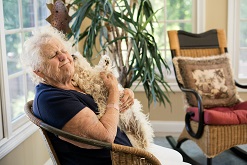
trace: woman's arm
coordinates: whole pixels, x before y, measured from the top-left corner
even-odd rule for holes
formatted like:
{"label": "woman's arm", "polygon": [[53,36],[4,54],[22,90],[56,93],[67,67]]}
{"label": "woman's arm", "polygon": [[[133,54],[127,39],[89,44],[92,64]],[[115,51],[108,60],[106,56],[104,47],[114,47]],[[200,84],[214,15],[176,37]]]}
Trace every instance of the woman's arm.
{"label": "woman's arm", "polygon": [[[101,76],[106,86],[109,91],[109,94],[107,102],[108,105],[104,115],[99,120],[95,113],[90,109],[88,107],[84,108],[71,119],[66,123],[62,129],[71,133],[81,136],[95,139],[112,143],[114,141],[117,131],[117,127],[119,120],[119,108],[110,105],[118,105],[119,103],[119,93],[117,85],[118,83],[116,79],[112,74],[108,74],[102,73]],[[78,145],[82,147],[86,147],[83,145],[76,143],[76,145]]]}

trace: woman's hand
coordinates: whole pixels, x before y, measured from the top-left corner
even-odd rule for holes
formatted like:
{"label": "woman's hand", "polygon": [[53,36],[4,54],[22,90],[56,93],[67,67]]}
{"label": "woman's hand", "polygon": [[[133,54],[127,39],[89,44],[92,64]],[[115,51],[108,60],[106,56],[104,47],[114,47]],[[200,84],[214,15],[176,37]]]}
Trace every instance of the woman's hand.
{"label": "woman's hand", "polygon": [[120,111],[121,113],[126,111],[130,106],[134,104],[134,93],[131,89],[127,88],[125,88],[123,92],[123,95],[120,100],[121,104],[120,102]]}
{"label": "woman's hand", "polygon": [[118,90],[118,82],[116,77],[111,73],[100,72],[100,75],[106,87],[109,91],[109,93],[112,89],[114,91]]}

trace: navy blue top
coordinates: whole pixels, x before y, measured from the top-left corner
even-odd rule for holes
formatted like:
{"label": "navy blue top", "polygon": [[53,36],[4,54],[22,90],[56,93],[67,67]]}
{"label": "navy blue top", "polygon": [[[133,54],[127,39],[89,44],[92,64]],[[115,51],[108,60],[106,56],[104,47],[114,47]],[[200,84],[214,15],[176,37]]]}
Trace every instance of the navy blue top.
{"label": "navy blue top", "polygon": [[[36,93],[33,105],[33,109],[35,116],[39,118],[48,124],[60,129],[72,118],[80,111],[87,106],[89,108],[97,114],[98,112],[97,104],[96,104],[91,96],[78,92],[74,90],[64,90],[40,83],[40,84],[36,86]],[[81,165],[79,164],[88,165],[106,165],[111,164],[110,151],[105,149],[84,149],[62,140],[53,134],[49,133],[49,136],[59,159],[62,165]],[[115,138],[114,143],[131,146],[131,144],[125,133],[118,128],[117,130],[117,134]]]}

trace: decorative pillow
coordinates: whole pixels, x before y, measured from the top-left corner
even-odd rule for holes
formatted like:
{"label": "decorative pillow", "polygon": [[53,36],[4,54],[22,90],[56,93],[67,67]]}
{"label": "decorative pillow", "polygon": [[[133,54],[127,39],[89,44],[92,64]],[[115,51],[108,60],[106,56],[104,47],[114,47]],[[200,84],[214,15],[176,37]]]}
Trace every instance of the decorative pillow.
{"label": "decorative pillow", "polygon": [[[185,88],[188,88],[196,90],[202,96],[202,100],[204,108],[209,108],[221,106],[232,106],[240,101],[236,89],[231,70],[229,59],[226,55],[215,55],[217,56],[195,58],[189,57],[177,57],[173,58],[173,61],[177,75],[178,81],[183,84]],[[189,105],[197,107],[198,106],[196,98],[192,93],[186,93],[186,98]]]}

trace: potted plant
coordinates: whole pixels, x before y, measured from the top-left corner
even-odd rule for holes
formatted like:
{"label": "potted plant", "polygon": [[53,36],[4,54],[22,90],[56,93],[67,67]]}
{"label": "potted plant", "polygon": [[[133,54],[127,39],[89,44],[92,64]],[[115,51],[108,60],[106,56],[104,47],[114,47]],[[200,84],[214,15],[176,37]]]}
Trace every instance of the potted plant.
{"label": "potted plant", "polygon": [[[165,68],[169,73],[170,69],[166,61],[162,58],[153,35],[154,28],[153,27],[153,22],[155,18],[155,13],[149,0],[75,0],[68,5],[76,12],[71,16],[73,20],[70,27],[73,32],[68,34],[68,38],[74,37],[76,44],[84,38],[83,51],[83,56],[87,58],[89,62],[92,60],[93,53],[93,49],[97,49],[97,54],[109,54],[113,61],[120,76],[119,81],[123,87],[127,88],[132,86],[134,82],[138,82],[136,86],[142,84],[148,99],[148,105],[158,102],[164,105],[168,102],[170,105],[170,101],[167,92],[171,90],[169,85],[164,79],[162,68]],[[84,18],[89,18],[92,23],[82,26],[87,26],[84,31],[80,31]],[[99,39],[100,47],[95,43]],[[96,57],[101,57],[96,55]]]}

